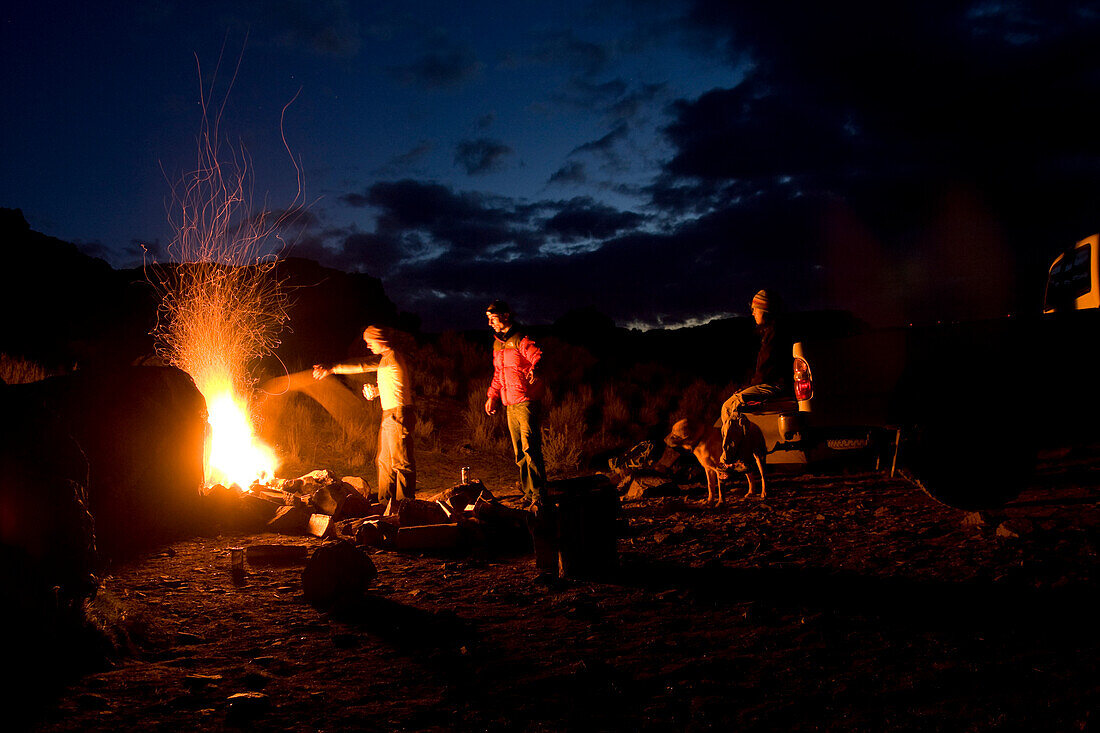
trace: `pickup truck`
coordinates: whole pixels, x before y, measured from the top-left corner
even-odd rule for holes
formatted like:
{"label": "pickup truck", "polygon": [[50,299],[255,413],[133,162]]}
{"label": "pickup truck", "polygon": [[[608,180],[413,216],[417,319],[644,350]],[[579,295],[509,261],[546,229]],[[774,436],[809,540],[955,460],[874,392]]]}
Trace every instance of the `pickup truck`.
{"label": "pickup truck", "polygon": [[748,416],[762,428],[768,440],[769,464],[812,463],[857,451],[876,457],[876,465],[886,463],[943,503],[967,509],[992,508],[1019,496],[1033,472],[1039,450],[1062,449],[1097,439],[1100,409],[1092,350],[1100,327],[1100,235],[1093,235],[1068,248],[1052,262],[1048,274],[1042,314],[968,322],[872,330],[843,338],[802,340],[793,345],[794,400],[766,405],[761,412]]}

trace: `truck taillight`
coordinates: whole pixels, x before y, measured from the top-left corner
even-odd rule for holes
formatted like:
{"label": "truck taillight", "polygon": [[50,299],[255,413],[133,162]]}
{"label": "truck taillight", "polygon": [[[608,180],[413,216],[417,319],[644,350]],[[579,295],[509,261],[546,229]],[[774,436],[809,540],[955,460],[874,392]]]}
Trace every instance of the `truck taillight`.
{"label": "truck taillight", "polygon": [[812,395],[812,378],[808,364],[804,359],[796,357],[793,361],[793,376],[795,396],[797,400],[802,401],[811,399]]}

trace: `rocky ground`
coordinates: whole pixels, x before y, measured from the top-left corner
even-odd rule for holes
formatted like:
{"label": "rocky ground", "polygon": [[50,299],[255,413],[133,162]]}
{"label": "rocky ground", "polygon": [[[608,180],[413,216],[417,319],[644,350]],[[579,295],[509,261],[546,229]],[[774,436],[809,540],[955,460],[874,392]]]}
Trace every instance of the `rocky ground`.
{"label": "rocky ground", "polygon": [[[169,729],[376,730],[1085,730],[1095,726],[1099,700],[1096,557],[1100,546],[1100,459],[1063,457],[1044,463],[1031,489],[1001,514],[969,514],[939,505],[905,481],[870,472],[772,477],[768,499],[736,501],[721,510],[705,506],[701,486],[686,487],[684,496],[644,499],[624,505],[619,570],[598,580],[537,578],[532,557],[372,553],[379,574],[362,603],[336,614],[315,610],[301,598],[301,565],[251,567],[243,587],[230,581],[228,547],[258,543],[319,544],[313,537],[223,536],[185,540],[112,572],[98,609],[128,633],[132,652],[70,683],[37,719],[39,729],[60,731]],[[450,485],[453,460],[422,466],[421,484]],[[505,462],[480,471],[487,486],[500,494],[509,470]]]}

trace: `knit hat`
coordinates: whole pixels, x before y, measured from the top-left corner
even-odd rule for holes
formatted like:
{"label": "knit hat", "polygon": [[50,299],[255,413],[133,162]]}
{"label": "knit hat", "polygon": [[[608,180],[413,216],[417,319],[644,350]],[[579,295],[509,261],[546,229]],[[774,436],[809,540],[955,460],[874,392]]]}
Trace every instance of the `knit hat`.
{"label": "knit hat", "polygon": [[772,300],[766,290],[760,289],[754,296],[751,302],[751,308],[758,309],[765,312],[769,312],[771,309],[769,303],[770,300]]}
{"label": "knit hat", "polygon": [[486,310],[486,314],[501,315],[512,315],[512,310],[505,301],[497,299],[491,302]]}
{"label": "knit hat", "polygon": [[363,334],[364,340],[375,340],[387,345],[389,342],[389,337],[387,332],[383,328],[371,325],[364,329]]}

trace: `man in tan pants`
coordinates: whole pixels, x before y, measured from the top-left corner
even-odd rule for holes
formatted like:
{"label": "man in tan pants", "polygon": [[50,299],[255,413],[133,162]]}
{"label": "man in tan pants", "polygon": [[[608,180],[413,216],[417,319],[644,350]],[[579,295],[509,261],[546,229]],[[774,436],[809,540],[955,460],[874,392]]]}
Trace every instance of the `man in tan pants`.
{"label": "man in tan pants", "polygon": [[343,362],[330,365],[314,365],[313,376],[317,379],[322,379],[330,374],[356,374],[377,372],[377,386],[370,384],[364,385],[363,394],[368,400],[377,397],[381,400],[382,416],[378,437],[377,457],[379,502],[384,502],[391,498],[410,499],[415,497],[416,477],[413,435],[416,419],[411,378],[405,357],[394,349],[388,329],[370,325],[363,332],[363,339],[374,354],[382,358],[378,361]]}

